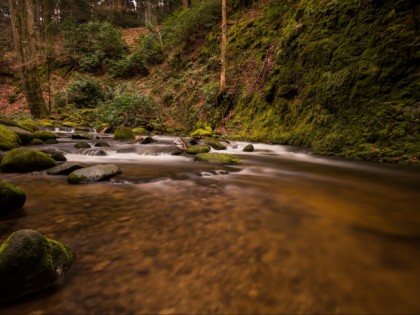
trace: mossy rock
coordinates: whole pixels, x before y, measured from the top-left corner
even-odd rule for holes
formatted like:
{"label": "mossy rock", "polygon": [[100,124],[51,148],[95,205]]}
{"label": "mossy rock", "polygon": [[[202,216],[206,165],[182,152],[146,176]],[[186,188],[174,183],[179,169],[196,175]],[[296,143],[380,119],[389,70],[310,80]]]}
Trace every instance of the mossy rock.
{"label": "mossy rock", "polygon": [[54,139],[48,139],[43,143],[48,144],[57,144],[58,142],[58,140]]}
{"label": "mossy rock", "polygon": [[190,134],[193,137],[209,137],[213,136],[213,131],[211,127],[205,127],[205,129],[200,129],[202,128],[197,129]]}
{"label": "mossy rock", "polygon": [[206,153],[210,152],[210,147],[206,145],[192,145],[194,146],[190,146],[184,151],[188,154],[195,155],[201,153]]}
{"label": "mossy rock", "polygon": [[22,120],[24,121],[20,121],[18,124],[20,127],[33,133],[40,130],[39,127],[34,121],[30,120]]}
{"label": "mossy rock", "polygon": [[137,127],[133,129],[132,130],[135,136],[136,135],[147,135],[149,133],[145,128],[141,127]]}
{"label": "mossy rock", "polygon": [[45,153],[36,150],[28,149],[24,149],[18,148],[10,151],[5,155],[0,165],[3,172],[29,172],[42,170],[50,168],[56,166],[56,162],[49,156]]}
{"label": "mossy rock", "polygon": [[107,165],[97,165],[80,169],[74,171],[68,175],[68,183],[73,184],[86,183],[104,180],[106,180],[121,173],[120,169],[115,165],[109,164]]}
{"label": "mossy rock", "polygon": [[9,126],[19,127],[18,123],[3,116],[0,116],[0,125]]}
{"label": "mossy rock", "polygon": [[109,143],[108,143],[104,141],[100,141],[96,143],[95,143],[94,147],[110,147]]}
{"label": "mossy rock", "polygon": [[20,139],[17,134],[9,130],[7,126],[0,125],[0,150],[10,150],[19,147],[20,143],[21,143]]}
{"label": "mossy rock", "polygon": [[218,141],[214,139],[207,139],[204,141],[206,145],[208,145],[214,149],[217,150],[226,150],[227,148],[227,147]]}
{"label": "mossy rock", "polygon": [[0,198],[1,202],[0,215],[1,215],[9,211],[22,208],[26,200],[26,194],[23,189],[19,187],[9,183],[5,181],[0,181]]}
{"label": "mossy rock", "polygon": [[71,248],[57,241],[49,239],[38,232],[31,230],[18,230],[9,236],[5,242],[0,246],[0,293],[1,291],[0,303],[26,295],[41,291],[61,283],[63,278],[66,276],[74,260],[75,255]]}
{"label": "mossy rock", "polygon": [[197,161],[203,161],[224,165],[238,165],[241,163],[238,157],[235,156],[235,155],[223,153],[202,153],[195,155],[194,160]]}
{"label": "mossy rock", "polygon": [[8,129],[13,132],[17,134],[20,140],[21,144],[25,145],[30,143],[34,138],[34,137],[33,133],[19,127],[9,126],[7,126]]}
{"label": "mossy rock", "polygon": [[30,145],[43,145],[44,143],[42,140],[38,139],[33,139],[30,143]]}
{"label": "mossy rock", "polygon": [[133,132],[130,128],[124,127],[118,127],[116,131],[115,132],[113,139],[115,140],[126,141],[134,140],[135,138],[135,136]]}
{"label": "mossy rock", "polygon": [[254,147],[253,144],[247,144],[243,149],[244,152],[252,152],[254,151]]}
{"label": "mossy rock", "polygon": [[86,131],[76,130],[72,135],[72,139],[76,139],[89,140],[93,139],[93,136]]}
{"label": "mossy rock", "polygon": [[77,162],[66,162],[62,164],[47,170],[47,173],[50,175],[68,175],[73,172],[79,169],[87,167],[85,164]]}
{"label": "mossy rock", "polygon": [[39,139],[45,142],[46,141],[52,139],[56,140],[57,139],[57,135],[55,133],[48,131],[37,131],[33,133],[35,139]]}
{"label": "mossy rock", "polygon": [[65,152],[62,151],[56,148],[47,148],[49,149],[42,150],[40,151],[47,154],[54,160],[59,162],[63,162],[67,161],[67,158],[65,156]]}
{"label": "mossy rock", "polygon": [[76,147],[74,148],[80,149],[84,149],[91,148],[90,144],[86,142],[82,142],[84,141],[80,142],[79,142],[74,145]]}

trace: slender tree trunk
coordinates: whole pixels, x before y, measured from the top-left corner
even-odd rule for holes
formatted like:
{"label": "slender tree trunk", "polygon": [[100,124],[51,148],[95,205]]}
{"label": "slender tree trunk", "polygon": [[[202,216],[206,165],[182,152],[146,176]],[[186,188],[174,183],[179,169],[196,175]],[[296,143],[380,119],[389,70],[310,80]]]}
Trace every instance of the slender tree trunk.
{"label": "slender tree trunk", "polygon": [[17,58],[19,65],[19,71],[25,96],[32,115],[36,118],[41,118],[47,116],[47,110],[42,93],[37,66],[38,55],[37,53],[36,44],[37,36],[35,26],[33,0],[26,0],[24,4],[20,3],[20,1],[13,0],[9,0],[9,6],[11,17],[12,30]]}
{"label": "slender tree trunk", "polygon": [[191,0],[182,0],[182,5],[184,9],[186,9],[190,7],[191,7]]}
{"label": "slender tree trunk", "polygon": [[226,25],[227,19],[226,4],[226,0],[222,0],[222,33],[221,54],[221,66],[220,87],[220,93],[223,93],[225,89],[226,73],[226,53],[227,39],[226,41],[227,36]]}

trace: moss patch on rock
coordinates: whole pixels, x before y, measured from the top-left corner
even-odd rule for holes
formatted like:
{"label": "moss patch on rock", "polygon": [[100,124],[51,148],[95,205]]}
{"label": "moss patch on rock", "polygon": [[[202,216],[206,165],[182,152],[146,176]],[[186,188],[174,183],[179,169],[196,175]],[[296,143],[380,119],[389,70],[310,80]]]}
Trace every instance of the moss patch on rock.
{"label": "moss patch on rock", "polygon": [[204,128],[200,128],[193,131],[190,135],[193,137],[209,137],[213,136],[213,131],[211,127],[206,127]]}
{"label": "moss patch on rock", "polygon": [[208,145],[214,149],[217,150],[225,150],[228,148],[225,145],[214,139],[207,139],[204,141],[206,145]]}
{"label": "moss patch on rock", "polygon": [[124,127],[118,127],[114,134],[113,139],[115,140],[126,141],[130,141],[135,139],[135,136],[133,132],[130,128]]}
{"label": "moss patch on rock", "polygon": [[197,161],[203,161],[224,165],[238,165],[241,163],[238,157],[234,155],[230,154],[220,153],[202,153],[195,155],[194,160]]}
{"label": "moss patch on rock", "polygon": [[32,132],[26,130],[19,127],[11,126],[7,126],[8,129],[13,132],[17,134],[20,140],[21,144],[25,145],[30,143],[34,138],[34,136]]}
{"label": "moss patch on rock", "polygon": [[26,194],[24,190],[19,187],[5,181],[0,181],[0,201],[1,199],[0,215],[1,215],[9,211],[22,208],[26,200]]}
{"label": "moss patch on rock", "polygon": [[135,135],[146,135],[150,133],[145,129],[146,128],[141,127],[137,127],[133,129],[132,130]]}
{"label": "moss patch on rock", "polygon": [[32,133],[40,130],[39,127],[34,121],[30,120],[22,120],[24,121],[20,121],[18,124],[20,127],[29,131],[32,132]]}
{"label": "moss patch on rock", "polygon": [[17,134],[9,130],[6,126],[0,125],[0,150],[10,150],[19,147],[20,141],[20,140]]}
{"label": "moss patch on rock", "polygon": [[186,148],[185,153],[189,154],[194,155],[201,153],[206,153],[210,152],[210,147],[206,145],[194,145]]}
{"label": "moss patch on rock", "polygon": [[47,169],[55,166],[56,162],[52,158],[46,154],[37,150],[16,148],[10,151],[4,156],[1,162],[0,166],[3,172],[26,172],[37,171]]}
{"label": "moss patch on rock", "polygon": [[35,139],[39,139],[45,142],[45,141],[50,140],[55,140],[57,139],[57,135],[55,133],[48,131],[37,131],[33,133]]}

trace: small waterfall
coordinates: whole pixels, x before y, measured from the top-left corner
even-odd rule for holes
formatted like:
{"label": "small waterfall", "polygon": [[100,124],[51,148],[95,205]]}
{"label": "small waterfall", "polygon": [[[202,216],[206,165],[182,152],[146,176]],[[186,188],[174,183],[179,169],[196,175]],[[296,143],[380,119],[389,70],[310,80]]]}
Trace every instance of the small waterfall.
{"label": "small waterfall", "polygon": [[83,150],[81,154],[83,155],[92,156],[107,156],[113,153],[115,153],[115,151],[113,151],[103,148],[89,148],[84,150]]}

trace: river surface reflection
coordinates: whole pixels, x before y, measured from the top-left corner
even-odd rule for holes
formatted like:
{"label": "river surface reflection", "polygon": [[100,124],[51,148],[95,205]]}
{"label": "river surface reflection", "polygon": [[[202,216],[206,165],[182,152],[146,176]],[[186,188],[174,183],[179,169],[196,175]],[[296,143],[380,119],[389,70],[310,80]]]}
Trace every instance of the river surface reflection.
{"label": "river surface reflection", "polygon": [[81,155],[79,151],[69,150],[75,143],[70,140],[61,141],[57,147],[68,151],[67,158],[94,164],[116,163],[123,173],[111,181],[84,185],[68,185],[65,177],[48,175],[44,172],[28,174],[3,174],[2,178],[22,187],[28,194],[24,209],[0,219],[0,240],[19,229],[33,229],[68,244],[76,251],[78,259],[68,280],[63,287],[49,294],[0,308],[0,314],[107,314],[170,313],[272,314],[287,313],[420,314],[420,175],[419,168],[353,162],[315,157],[287,147],[255,144],[256,152],[244,154],[240,149],[246,144],[239,142],[227,152],[238,154],[243,164],[233,167],[224,167],[202,162],[194,162],[190,158],[155,153],[171,145],[171,137],[156,137],[160,142],[151,146],[112,143],[107,156]]}

